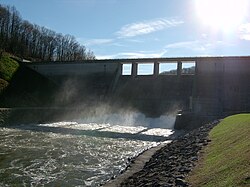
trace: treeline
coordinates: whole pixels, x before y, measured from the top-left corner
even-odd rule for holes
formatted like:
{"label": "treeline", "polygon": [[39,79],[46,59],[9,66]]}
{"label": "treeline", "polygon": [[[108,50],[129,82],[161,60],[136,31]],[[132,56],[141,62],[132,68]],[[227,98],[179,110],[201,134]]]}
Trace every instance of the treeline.
{"label": "treeline", "polygon": [[87,50],[85,46],[79,44],[76,40],[74,36],[61,34],[41,26],[34,24],[22,19],[18,11],[13,7],[6,6],[0,5],[0,51],[5,51],[13,54],[19,57],[39,61],[65,61],[86,60],[95,59],[94,52]]}

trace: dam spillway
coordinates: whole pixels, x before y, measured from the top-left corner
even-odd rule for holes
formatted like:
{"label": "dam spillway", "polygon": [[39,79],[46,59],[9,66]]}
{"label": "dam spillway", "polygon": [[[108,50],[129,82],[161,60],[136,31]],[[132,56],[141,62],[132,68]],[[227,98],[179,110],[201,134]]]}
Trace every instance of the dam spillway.
{"label": "dam spillway", "polygon": [[[169,58],[122,59],[100,60],[96,60],[77,62],[53,62],[25,63],[25,66],[32,69],[51,80],[60,85],[64,85],[64,89],[70,91],[74,86],[74,91],[78,92],[70,103],[74,103],[74,100],[86,103],[92,100],[99,99],[103,101],[112,99],[112,103],[118,103],[123,106],[130,105],[150,116],[158,116],[172,110],[188,110],[200,115],[218,115],[226,113],[231,113],[250,110],[250,86],[249,82],[250,72],[250,57],[237,57],[191,57]],[[140,73],[140,65],[152,65],[151,73],[147,74]],[[164,64],[176,65],[175,71],[164,72],[160,72]],[[186,64],[193,64],[193,71],[188,71],[184,68]],[[125,66],[130,68],[127,74]]]}

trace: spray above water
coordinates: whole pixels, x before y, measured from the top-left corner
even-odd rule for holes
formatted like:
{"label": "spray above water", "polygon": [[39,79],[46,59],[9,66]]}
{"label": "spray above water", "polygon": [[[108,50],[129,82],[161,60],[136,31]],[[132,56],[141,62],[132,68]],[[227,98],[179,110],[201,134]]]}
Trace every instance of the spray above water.
{"label": "spray above water", "polygon": [[[131,126],[135,126],[133,127],[141,126],[151,128],[159,128],[174,129],[174,126],[176,118],[177,110],[174,110],[170,112],[167,112],[156,118],[149,117],[144,114],[136,109],[130,106],[123,106],[120,104],[114,104],[98,103],[98,102],[90,106],[80,106],[76,107],[79,108],[79,114],[76,116],[74,121],[76,121],[79,123],[87,123],[108,124],[112,125]],[[84,108],[83,112],[80,111],[80,110]]]}
{"label": "spray above water", "polygon": [[[155,141],[162,141],[164,137],[169,137],[173,132],[176,116],[172,114],[163,115],[158,118],[153,118],[147,117],[143,114],[138,112],[130,111],[118,111],[115,113],[108,113],[102,108],[96,109],[93,115],[86,117],[82,117],[76,120],[77,124],[69,128],[74,128],[88,130],[94,130],[98,133],[110,132],[115,133],[114,137],[119,138],[131,138],[136,139],[136,138],[147,141],[147,139]],[[86,129],[86,124],[91,124],[90,129]],[[109,137],[113,137],[112,136],[109,133]],[[124,134],[127,133],[126,137]],[[135,135],[137,136],[132,136],[132,134]]]}

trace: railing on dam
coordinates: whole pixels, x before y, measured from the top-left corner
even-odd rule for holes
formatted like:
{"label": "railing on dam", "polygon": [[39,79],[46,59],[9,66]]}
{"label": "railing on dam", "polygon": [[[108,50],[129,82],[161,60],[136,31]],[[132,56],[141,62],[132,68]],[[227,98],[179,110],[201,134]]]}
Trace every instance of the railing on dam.
{"label": "railing on dam", "polygon": [[[152,58],[130,59],[116,59],[94,60],[77,61],[61,62],[39,62],[25,63],[25,65],[38,72],[46,76],[71,75],[79,75],[83,76],[98,73],[103,73],[112,74],[116,72],[121,75],[127,75],[136,77],[142,75],[152,75],[156,76],[161,75],[179,75],[207,73],[212,74],[217,71],[223,71],[219,68],[225,65],[225,72],[234,69],[238,72],[239,71],[248,71],[246,67],[241,68],[243,64],[249,64],[250,58],[249,56],[243,57],[237,56],[235,57],[185,57],[163,58]],[[231,67],[234,63],[238,67]]]}
{"label": "railing on dam", "polygon": [[121,75],[129,75],[133,77],[143,75],[152,75],[156,76],[161,75],[176,75],[195,74],[196,66],[196,59],[194,58],[149,58],[147,59],[120,59],[100,60],[67,62],[50,62],[30,63],[26,63],[26,67],[27,66],[40,73],[47,76],[75,74],[76,75],[84,75],[98,73],[112,73],[116,72]]}

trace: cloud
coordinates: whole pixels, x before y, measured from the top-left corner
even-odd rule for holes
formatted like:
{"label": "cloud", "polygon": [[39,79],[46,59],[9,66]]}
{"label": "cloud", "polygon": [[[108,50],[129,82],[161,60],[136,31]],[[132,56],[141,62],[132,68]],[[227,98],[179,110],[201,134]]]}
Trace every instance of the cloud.
{"label": "cloud", "polygon": [[220,45],[231,45],[228,43],[226,43],[222,41],[215,41],[211,42],[206,40],[195,40],[191,41],[188,41],[178,42],[166,45],[165,48],[166,49],[188,49],[194,51],[202,52],[206,52],[208,50],[216,47]]}
{"label": "cloud", "polygon": [[246,40],[250,41],[250,23],[245,23],[247,24],[242,24],[239,28],[239,35],[240,39],[245,40]]}
{"label": "cloud", "polygon": [[178,20],[174,19],[158,18],[160,19],[148,20],[146,21],[133,23],[125,25],[115,34],[117,34],[119,38],[127,38],[142,35],[148,34],[154,32],[165,29],[165,28],[174,27],[179,25],[183,23],[183,21]]}
{"label": "cloud", "polygon": [[97,60],[104,59],[115,59],[117,55],[116,54],[110,55],[98,55],[97,53],[96,58]]}
{"label": "cloud", "polygon": [[96,58],[99,59],[126,59],[131,58],[129,59],[140,58],[158,58],[163,57],[166,53],[167,51],[165,50],[160,51],[156,52],[158,51],[153,52],[155,51],[147,51],[131,52],[124,52],[111,55],[96,55]]}
{"label": "cloud", "polygon": [[90,46],[95,45],[99,45],[111,43],[115,40],[113,39],[93,39],[85,41],[85,45]]}
{"label": "cloud", "polygon": [[117,35],[113,38],[102,38],[92,39],[86,40],[86,38],[77,38],[77,40],[81,43],[86,46],[105,45],[123,46],[125,46],[121,44],[121,41],[137,43],[143,43],[144,41],[136,39],[131,39],[132,37],[147,34],[161,30],[166,29],[164,28],[174,27],[179,25],[183,23],[184,22],[179,20],[173,19],[159,18],[157,19],[149,20],[141,22],[138,22],[130,24],[124,26],[118,31],[113,34]]}
{"label": "cloud", "polygon": [[204,51],[206,48],[208,44],[206,44],[203,42],[196,40],[194,41],[190,41],[178,42],[166,45],[165,48],[168,49],[184,49],[182,48],[190,49],[198,51]]}

